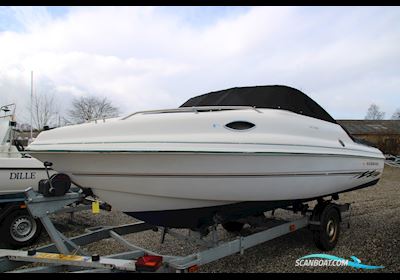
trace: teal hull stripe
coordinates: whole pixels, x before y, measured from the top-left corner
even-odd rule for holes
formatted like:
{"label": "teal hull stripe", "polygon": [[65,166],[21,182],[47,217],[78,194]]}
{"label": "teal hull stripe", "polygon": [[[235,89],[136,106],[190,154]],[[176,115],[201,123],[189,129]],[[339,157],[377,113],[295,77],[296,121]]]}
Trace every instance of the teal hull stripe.
{"label": "teal hull stripe", "polygon": [[316,146],[312,145],[292,144],[286,144],[266,143],[242,142],[238,143],[232,142],[194,142],[184,141],[180,142],[166,141],[120,141],[118,142],[68,142],[63,142],[51,144],[42,143],[44,144],[37,143],[39,144],[31,144],[31,146],[55,145],[77,145],[82,144],[86,145],[97,144],[126,144],[130,143],[137,144],[153,144],[151,143],[158,144],[197,144],[218,144],[227,145],[231,144],[236,145],[240,144],[241,145],[252,145],[275,146],[281,146],[308,147],[317,148],[336,149],[350,151],[366,152],[365,151],[356,149],[351,149],[339,147]]}

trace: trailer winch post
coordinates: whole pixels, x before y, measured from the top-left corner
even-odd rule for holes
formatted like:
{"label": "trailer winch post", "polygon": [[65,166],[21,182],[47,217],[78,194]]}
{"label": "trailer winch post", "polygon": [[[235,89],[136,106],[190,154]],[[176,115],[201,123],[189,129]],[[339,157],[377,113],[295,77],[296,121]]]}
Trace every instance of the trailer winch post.
{"label": "trailer winch post", "polygon": [[27,209],[34,218],[39,218],[46,230],[52,240],[60,253],[64,254],[68,254],[70,252],[65,243],[66,242],[74,248],[79,250],[79,247],[69,240],[56,229],[54,225],[50,220],[49,215],[58,211],[62,209],[66,206],[71,204],[81,199],[82,195],[75,192],[67,193],[63,196],[45,197],[43,195],[36,193],[31,187],[25,191]]}

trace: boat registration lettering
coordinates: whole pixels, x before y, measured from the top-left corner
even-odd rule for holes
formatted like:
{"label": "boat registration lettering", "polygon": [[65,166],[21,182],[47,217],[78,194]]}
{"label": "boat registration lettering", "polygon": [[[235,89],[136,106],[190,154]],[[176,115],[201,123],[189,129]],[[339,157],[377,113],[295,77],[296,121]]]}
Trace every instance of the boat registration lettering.
{"label": "boat registration lettering", "polygon": [[9,179],[12,180],[29,180],[36,179],[36,172],[34,171],[30,171],[32,172],[10,172],[10,176]]}
{"label": "boat registration lettering", "polygon": [[378,162],[366,162],[366,165],[371,166],[377,166],[378,164]]}

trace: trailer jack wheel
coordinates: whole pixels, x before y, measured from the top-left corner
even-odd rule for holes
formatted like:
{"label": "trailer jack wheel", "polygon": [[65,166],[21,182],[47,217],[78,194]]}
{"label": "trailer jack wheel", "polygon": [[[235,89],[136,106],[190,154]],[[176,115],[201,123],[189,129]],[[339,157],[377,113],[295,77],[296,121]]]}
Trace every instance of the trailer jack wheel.
{"label": "trailer jack wheel", "polygon": [[226,231],[231,232],[237,232],[241,231],[244,226],[244,223],[239,222],[235,221],[230,221],[228,222],[222,223],[222,226]]}
{"label": "trailer jack wheel", "polygon": [[40,221],[33,218],[26,209],[19,209],[12,212],[6,217],[2,223],[0,230],[0,237],[2,242],[9,246],[13,248],[19,248],[27,246],[35,242],[39,237],[42,229],[42,225]]}
{"label": "trailer jack wheel", "polygon": [[338,208],[333,204],[329,203],[324,206],[316,208],[313,214],[313,220],[321,222],[318,228],[314,229],[313,234],[314,241],[317,247],[321,250],[325,251],[329,251],[333,249],[337,244],[340,232],[340,213]]}

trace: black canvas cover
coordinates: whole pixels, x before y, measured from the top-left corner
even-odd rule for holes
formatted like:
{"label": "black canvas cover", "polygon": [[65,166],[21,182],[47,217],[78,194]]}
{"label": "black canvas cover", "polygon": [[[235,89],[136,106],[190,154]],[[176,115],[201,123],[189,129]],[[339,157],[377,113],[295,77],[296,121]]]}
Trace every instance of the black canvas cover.
{"label": "black canvas cover", "polygon": [[269,86],[238,87],[212,92],[194,97],[185,102],[181,107],[204,106],[250,106],[258,108],[267,108],[287,110],[296,113],[323,120],[334,123],[336,122],[325,110],[303,92],[291,87],[279,85],[267,85]]}

